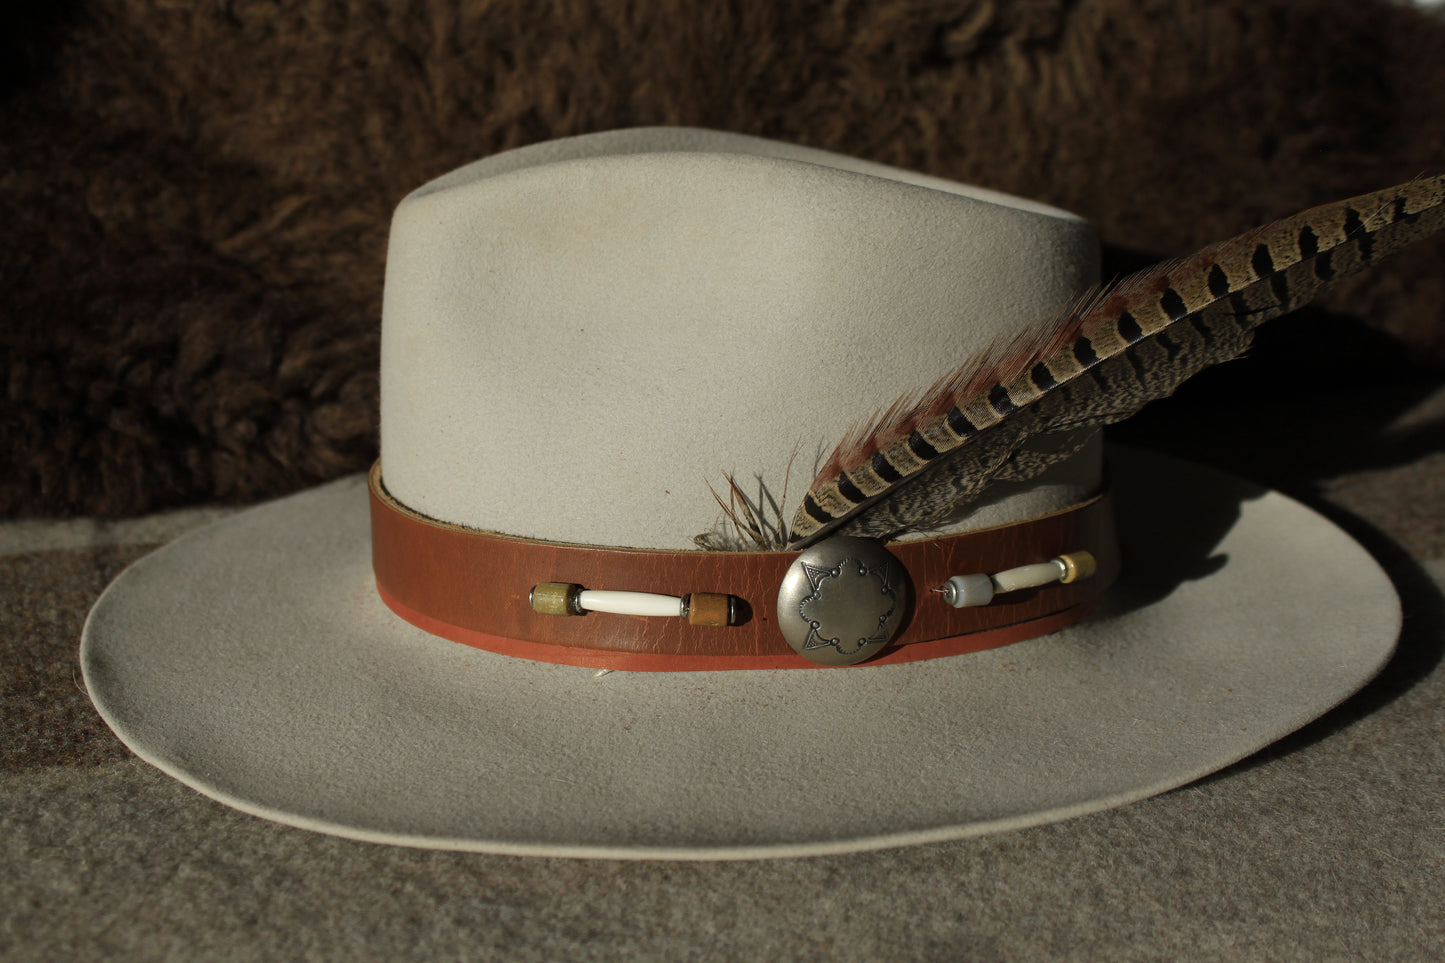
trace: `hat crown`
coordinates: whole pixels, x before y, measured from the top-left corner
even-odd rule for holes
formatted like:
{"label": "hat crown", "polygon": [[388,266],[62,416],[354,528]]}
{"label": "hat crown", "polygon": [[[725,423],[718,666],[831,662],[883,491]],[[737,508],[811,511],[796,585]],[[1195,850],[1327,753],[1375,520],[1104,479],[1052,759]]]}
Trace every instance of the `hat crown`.
{"label": "hat crown", "polygon": [[[445,521],[524,537],[640,548],[684,549],[719,516],[709,488],[731,471],[748,484],[759,473],[774,494],[803,491],[819,458],[857,421],[1058,307],[1097,278],[1097,242],[1084,220],[1046,206],[832,154],[730,134],[682,129],[641,129],[571,138],[497,155],[444,176],[406,197],[394,217],[387,271],[382,345],[382,453],[387,489],[407,507]],[[1098,486],[1096,451],[1048,478],[986,506],[969,521],[975,528],[1072,505]]]}

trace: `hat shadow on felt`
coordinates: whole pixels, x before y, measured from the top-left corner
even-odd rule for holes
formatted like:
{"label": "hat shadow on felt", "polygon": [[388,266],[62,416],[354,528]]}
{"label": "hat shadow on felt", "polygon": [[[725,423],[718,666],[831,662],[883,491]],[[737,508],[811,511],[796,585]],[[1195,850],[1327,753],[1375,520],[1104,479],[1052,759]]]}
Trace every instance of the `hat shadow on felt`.
{"label": "hat shadow on felt", "polygon": [[[1213,552],[1224,536],[1240,519],[1242,504],[1271,494],[1269,488],[1244,481],[1224,491],[1179,463],[1150,452],[1154,472],[1146,485],[1140,473],[1128,473],[1125,484],[1115,489],[1124,573],[1094,614],[1100,618],[1115,617],[1159,603],[1183,584],[1208,577],[1228,565],[1228,555]],[[1393,655],[1375,679],[1322,717],[1207,779],[1219,779],[1236,770],[1252,768],[1316,743],[1385,707],[1426,677],[1445,657],[1445,595],[1418,561],[1388,535],[1356,515],[1333,506],[1310,505],[1357,541],[1382,568],[1397,591],[1406,614]],[[1110,459],[1139,457],[1130,449],[1113,447]],[[1169,539],[1160,539],[1156,533],[1168,530]],[[1189,504],[1188,512],[1179,511],[1180,504]]]}
{"label": "hat shadow on felt", "polygon": [[1421,564],[1391,537],[1358,516],[1332,506],[1311,505],[1365,549],[1388,576],[1398,595],[1404,616],[1394,652],[1379,673],[1358,692],[1313,721],[1238,762],[1203,778],[1202,783],[1226,778],[1238,771],[1247,771],[1316,744],[1383,709],[1416,686],[1445,659],[1445,594]]}
{"label": "hat shadow on felt", "polygon": [[[1108,619],[1160,603],[1183,584],[1208,577],[1228,565],[1228,555],[1213,551],[1241,517],[1243,504],[1272,494],[1270,488],[1236,478],[1233,486],[1221,488],[1183,462],[1148,451],[1151,473],[1121,472],[1123,483],[1114,487],[1123,565],[1122,575],[1092,617]],[[1314,745],[1381,710],[1412,689],[1445,659],[1445,595],[1432,577],[1411,554],[1388,535],[1365,520],[1333,505],[1309,504],[1359,543],[1383,570],[1397,592],[1405,617],[1392,655],[1374,679],[1322,716],[1234,763],[1197,781],[1203,783],[1226,779]],[[1143,451],[1111,445],[1110,461],[1136,459]],[[1162,530],[1170,533],[1167,539],[1157,537]]]}
{"label": "hat shadow on felt", "polygon": [[[1341,475],[1411,464],[1445,443],[1445,422],[1435,421],[1397,431],[1391,427],[1440,387],[1440,372],[1412,359],[1401,343],[1351,317],[1312,305],[1261,328],[1251,351],[1236,362],[1203,373],[1170,398],[1151,404],[1138,416],[1107,431],[1116,446],[1177,455],[1262,481],[1254,498],[1277,488],[1331,521],[1358,542],[1389,577],[1406,615],[1392,656],[1372,681],[1325,715],[1205,780],[1213,780],[1281,758],[1324,739],[1387,706],[1422,680],[1445,658],[1445,594],[1412,553],[1382,529],[1320,496],[1324,481]],[[1122,611],[1160,599],[1186,579],[1200,577],[1209,561],[1210,539],[1228,520],[1229,506],[1219,492],[1196,491],[1198,515],[1166,515],[1173,493],[1140,485],[1138,491],[1118,499],[1126,572],[1099,611]],[[1187,551],[1166,554],[1139,544],[1138,534],[1155,522],[1173,525]],[[1117,249],[1111,253],[1114,270],[1128,270]],[[1285,422],[1290,424],[1287,440],[1268,426]],[[1354,435],[1354,443],[1337,443],[1341,432]],[[1207,571],[1228,561],[1217,556]],[[1264,445],[1273,430],[1276,445]]]}
{"label": "hat shadow on felt", "polygon": [[[1151,460],[1149,483],[1143,483],[1141,472],[1114,472],[1111,484],[1116,506],[1123,570],[1119,583],[1112,587],[1097,611],[1100,616],[1118,616],[1159,603],[1183,583],[1203,579],[1225,568],[1229,556],[1213,551],[1240,519],[1242,503],[1269,495],[1269,489],[1241,480],[1229,487],[1217,486],[1208,474],[1201,474],[1172,459],[1159,460],[1156,454]],[[1110,462],[1129,461],[1140,457],[1127,449],[1111,448]]]}

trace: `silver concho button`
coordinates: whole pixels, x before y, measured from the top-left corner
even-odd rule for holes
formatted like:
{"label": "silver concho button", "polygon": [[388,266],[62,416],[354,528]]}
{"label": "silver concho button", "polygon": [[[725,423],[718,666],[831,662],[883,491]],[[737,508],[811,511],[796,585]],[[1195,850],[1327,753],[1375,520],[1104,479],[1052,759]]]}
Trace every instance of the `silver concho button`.
{"label": "silver concho button", "polygon": [[805,549],[786,572],[779,591],[777,605],[779,629],[797,654],[825,666],[851,665],[866,660],[888,643],[905,616],[908,599],[908,580],[904,567],[876,540],[838,535]]}

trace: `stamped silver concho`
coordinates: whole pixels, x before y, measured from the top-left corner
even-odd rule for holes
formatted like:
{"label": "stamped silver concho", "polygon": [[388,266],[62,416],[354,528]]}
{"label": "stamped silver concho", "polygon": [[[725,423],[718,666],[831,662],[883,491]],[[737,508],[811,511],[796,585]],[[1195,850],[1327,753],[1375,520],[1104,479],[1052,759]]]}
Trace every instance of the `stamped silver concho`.
{"label": "stamped silver concho", "polygon": [[798,655],[820,664],[832,666],[851,665],[868,659],[888,643],[905,617],[908,600],[908,579],[904,567],[876,540],[839,535],[809,547],[796,558],[782,580],[777,603],[779,629]]}

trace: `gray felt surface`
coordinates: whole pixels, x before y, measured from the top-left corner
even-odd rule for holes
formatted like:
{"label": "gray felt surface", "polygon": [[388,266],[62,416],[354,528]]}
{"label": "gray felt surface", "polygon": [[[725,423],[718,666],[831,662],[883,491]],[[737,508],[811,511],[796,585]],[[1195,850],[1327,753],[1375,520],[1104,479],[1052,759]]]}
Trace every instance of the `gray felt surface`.
{"label": "gray felt surface", "polygon": [[636,862],[548,859],[422,851],[338,839],[269,823],[216,804],[130,756],[95,716],[78,684],[75,643],[87,609],[104,586],[142,547],[50,548],[0,557],[0,639],[6,664],[0,810],[0,957],[17,960],[132,959],[974,959],[1434,960],[1445,941],[1438,896],[1445,878],[1441,801],[1445,796],[1445,673],[1438,664],[1445,627],[1445,545],[1414,517],[1439,494],[1445,454],[1425,454],[1410,465],[1363,470],[1331,482],[1324,494],[1373,522],[1355,526],[1399,587],[1407,616],[1399,651],[1379,679],[1326,717],[1227,771],[1157,798],[1059,823],[979,838],[856,855],[744,863]]}
{"label": "gray felt surface", "polygon": [[[532,30],[504,4],[475,24],[446,14],[398,19],[390,5],[110,4],[66,42],[44,91],[12,101],[8,190],[16,330],[38,326],[44,350],[9,367],[36,387],[6,400],[29,419],[4,473],[12,511],[91,504],[117,511],[215,491],[256,492],[371,458],[370,371],[326,363],[327,352],[365,356],[373,342],[387,208],[403,189],[490,146],[673,116],[810,134],[814,142],[929,169],[971,173],[1101,215],[1106,237],[1144,253],[1181,252],[1251,223],[1241,212],[1300,208],[1345,183],[1376,187],[1440,164],[1438,37],[1373,2],[1215,4],[979,4],[848,4],[745,19],[699,61],[699,41],[727,19],[705,6],[601,4],[638,17],[598,23],[593,6],[575,6],[565,29]],[[1220,774],[1131,806],[1001,835],[849,856],[714,864],[559,860],[422,851],[342,840],[269,823],[214,803],[134,758],[105,728],[79,685],[77,643],[86,612],[120,568],[199,519],[0,524],[0,960],[792,959],[817,960],[1439,960],[1445,957],[1445,749],[1445,432],[1445,390],[1426,394],[1393,373],[1360,378],[1360,352],[1319,337],[1318,314],[1288,337],[1249,391],[1218,391],[1127,428],[1164,448],[1233,468],[1332,513],[1383,563],[1400,591],[1406,618],[1399,651],[1378,681],[1315,724]],[[1345,309],[1439,346],[1438,262],[1425,256]],[[254,420],[256,344],[282,374]],[[34,16],[73,13],[69,3],[16,7],[12,40]],[[174,445],[174,400],[200,447]],[[171,361],[182,339],[196,349],[178,386]],[[1041,102],[1011,93],[1040,79],[1059,94]],[[222,354],[238,324],[260,336]],[[1072,38],[1073,61],[1051,55],[1053,37]],[[751,84],[727,68],[743,49]],[[595,43],[597,26],[628,44]],[[84,429],[68,413],[95,412]]]}
{"label": "gray felt surface", "polygon": [[212,803],[136,760],[7,775],[4,786],[5,940],[10,958],[72,959],[103,952],[134,959],[661,958],[939,959],[1170,959],[1430,959],[1445,938],[1437,903],[1442,864],[1439,803],[1442,796],[1441,704],[1445,675],[1437,670],[1406,694],[1337,732],[1342,717],[1315,726],[1280,753],[1154,800],[1058,824],[973,840],[867,854],[774,862],[703,864],[552,860],[419,851],[346,841],[267,823]]}

